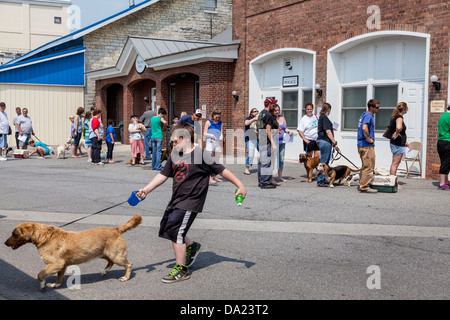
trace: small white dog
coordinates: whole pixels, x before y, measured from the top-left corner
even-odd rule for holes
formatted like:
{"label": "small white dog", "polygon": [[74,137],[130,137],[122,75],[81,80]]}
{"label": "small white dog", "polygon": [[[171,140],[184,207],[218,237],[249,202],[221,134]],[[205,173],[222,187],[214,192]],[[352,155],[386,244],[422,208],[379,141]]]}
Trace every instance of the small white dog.
{"label": "small white dog", "polygon": [[70,149],[70,144],[68,143],[63,144],[65,145],[61,145],[57,147],[57,159],[61,159],[61,155],[63,160],[64,158],[65,160],[65,151]]}
{"label": "small white dog", "polygon": [[[82,137],[79,142],[79,146],[80,148],[84,148],[87,152],[87,148],[85,144],[85,139]],[[66,145],[67,144],[72,145],[74,141],[72,137],[70,137],[67,141]]]}

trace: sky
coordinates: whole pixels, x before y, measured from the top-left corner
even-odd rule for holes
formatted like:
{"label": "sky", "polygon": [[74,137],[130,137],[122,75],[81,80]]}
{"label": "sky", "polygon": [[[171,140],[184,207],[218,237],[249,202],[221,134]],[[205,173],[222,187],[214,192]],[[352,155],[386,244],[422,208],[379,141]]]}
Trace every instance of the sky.
{"label": "sky", "polygon": [[[129,7],[129,0],[72,0],[72,4],[77,6],[80,8],[81,20],[81,28],[83,28],[126,9]],[[135,0],[135,4],[139,4],[145,0]]]}

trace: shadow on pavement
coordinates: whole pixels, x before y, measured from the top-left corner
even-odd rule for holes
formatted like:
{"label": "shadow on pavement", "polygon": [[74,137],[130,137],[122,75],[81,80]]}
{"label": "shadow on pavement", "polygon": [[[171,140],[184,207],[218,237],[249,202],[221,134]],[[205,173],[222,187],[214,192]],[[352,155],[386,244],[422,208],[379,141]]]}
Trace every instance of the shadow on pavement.
{"label": "shadow on pavement", "polygon": [[52,290],[39,291],[39,283],[36,276],[35,278],[31,277],[15,267],[1,259],[0,260],[0,299],[15,300],[64,300],[68,298]]}

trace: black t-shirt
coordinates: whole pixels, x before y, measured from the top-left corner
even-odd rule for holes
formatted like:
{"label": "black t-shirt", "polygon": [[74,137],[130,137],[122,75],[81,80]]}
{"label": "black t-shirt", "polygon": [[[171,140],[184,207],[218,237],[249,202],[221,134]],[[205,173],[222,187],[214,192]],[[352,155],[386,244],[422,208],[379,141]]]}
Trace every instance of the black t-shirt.
{"label": "black t-shirt", "polygon": [[318,122],[318,136],[317,140],[324,140],[330,143],[332,143],[326,132],[326,130],[331,130],[331,131],[334,137],[334,132],[333,125],[329,119],[326,115],[320,115]]}
{"label": "black t-shirt", "polygon": [[[406,132],[406,127],[403,116],[399,115],[398,115],[393,119],[391,119],[390,124],[391,135],[390,144],[403,147],[406,146],[407,139]],[[392,135],[395,133],[396,129],[396,122],[398,118],[402,118],[402,130],[400,131],[400,135],[396,139],[392,139]]]}
{"label": "black t-shirt", "polygon": [[210,152],[204,150],[196,146],[193,151],[187,154],[179,154],[174,148],[161,173],[162,175],[173,178],[172,197],[168,205],[168,209],[180,209],[195,212],[201,212],[205,202],[209,185],[209,178],[211,174],[216,175],[222,173],[225,168],[223,165],[216,163],[215,159]]}
{"label": "black t-shirt", "polygon": [[262,140],[264,136],[267,140],[267,143],[271,143],[267,136],[266,129],[267,125],[270,125],[273,130],[274,123],[274,119],[271,113],[268,111],[264,109],[265,110],[262,110],[258,116],[257,126],[259,131],[258,138]]}

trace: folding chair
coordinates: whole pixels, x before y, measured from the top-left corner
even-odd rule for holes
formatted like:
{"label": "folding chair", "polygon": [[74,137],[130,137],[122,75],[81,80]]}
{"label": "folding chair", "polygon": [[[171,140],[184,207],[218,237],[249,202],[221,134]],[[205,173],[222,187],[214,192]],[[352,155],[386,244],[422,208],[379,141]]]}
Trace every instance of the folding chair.
{"label": "folding chair", "polygon": [[[402,162],[405,162],[406,170],[400,169],[400,171],[405,171],[406,173],[406,178],[408,178],[409,174],[417,174],[422,175],[422,171],[421,160],[420,156],[422,145],[420,142],[410,142],[408,148],[412,151],[416,151],[416,155],[413,158],[405,156],[406,157],[402,158]],[[419,170],[412,170],[413,167],[416,162],[418,162],[419,168]],[[412,162],[410,166],[408,168],[408,162]]]}

